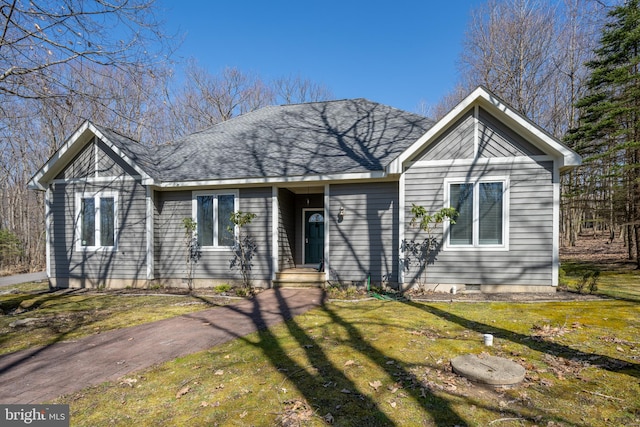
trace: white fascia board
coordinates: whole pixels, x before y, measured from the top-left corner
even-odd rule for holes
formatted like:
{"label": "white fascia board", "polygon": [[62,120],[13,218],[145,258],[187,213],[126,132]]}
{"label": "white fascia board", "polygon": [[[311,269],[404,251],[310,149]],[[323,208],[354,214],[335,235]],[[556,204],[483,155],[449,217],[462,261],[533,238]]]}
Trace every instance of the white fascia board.
{"label": "white fascia board", "polygon": [[496,97],[483,89],[480,93],[480,105],[488,111],[493,113],[498,112],[503,114],[522,129],[530,133],[544,145],[540,147],[544,152],[549,152],[549,150],[559,158],[560,162],[560,169],[578,166],[581,164],[581,157],[574,151],[561,143],[555,138],[544,131],[538,126],[521,114],[506,105]]}
{"label": "white fascia board", "polygon": [[467,110],[479,96],[479,92],[484,90],[481,88],[477,88],[433,126],[421,137],[395,159],[386,167],[389,174],[399,174],[403,172],[403,163],[423,148],[426,142],[432,140],[442,132],[462,114]]}
{"label": "white fascia board", "polygon": [[[88,131],[101,140],[130,166],[139,173],[145,183],[151,184],[154,182],[152,178],[134,162],[123,153],[101,132],[89,121],[85,121],[65,142],[37,172],[28,183],[28,188],[43,191],[47,188],[46,184],[54,178],[50,176],[57,174],[82,148],[91,138],[83,138],[83,135]],[[64,162],[61,167],[61,162]]]}
{"label": "white fascia board", "polygon": [[127,156],[117,147],[104,135],[92,124],[89,121],[89,127],[92,132],[101,140],[116,154],[121,158],[130,166],[139,173],[143,180],[147,182],[153,182],[153,178],[151,177],[131,159]]}
{"label": "white fascia board", "polygon": [[376,179],[383,179],[388,177],[387,173],[383,171],[375,171],[371,172],[346,174],[312,175],[304,176],[293,176],[245,178],[204,180],[194,181],[173,181],[163,182],[156,186],[160,188],[194,188],[198,187],[231,186],[263,185],[284,184],[320,182],[352,181]]}
{"label": "white fascia board", "polygon": [[497,114],[499,119],[506,120],[509,125],[515,124],[521,130],[528,132],[541,143],[537,145],[545,152],[551,154],[558,159],[560,170],[581,165],[581,158],[576,152],[565,146],[545,132],[532,122],[505,104],[497,97],[482,87],[478,87],[439,121],[420,138],[392,162],[387,166],[387,173],[392,174],[402,173],[405,161],[424,148],[426,143],[433,140],[445,130],[470,108],[476,103],[491,113]]}
{"label": "white fascia board", "polygon": [[[31,189],[45,191],[47,187],[41,183],[46,175],[50,174],[53,168],[58,162],[62,158],[69,155],[69,153],[76,154],[79,150],[75,144],[89,128],[90,122],[86,120],[64,143],[50,158],[34,175],[28,183],[28,188]],[[73,147],[78,151],[71,152]]]}

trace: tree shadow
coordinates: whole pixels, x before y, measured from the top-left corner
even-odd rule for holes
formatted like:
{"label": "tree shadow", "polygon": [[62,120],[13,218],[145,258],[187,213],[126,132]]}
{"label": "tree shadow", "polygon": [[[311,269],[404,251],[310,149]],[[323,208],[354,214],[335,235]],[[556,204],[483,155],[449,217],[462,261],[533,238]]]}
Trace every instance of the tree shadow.
{"label": "tree shadow", "polygon": [[612,372],[621,373],[638,378],[640,377],[640,365],[635,363],[630,362],[605,355],[584,352],[558,343],[546,340],[535,340],[530,336],[515,332],[499,327],[494,324],[490,325],[465,318],[440,309],[432,305],[406,301],[404,304],[423,311],[450,322],[455,323],[467,329],[475,331],[479,333],[485,333],[490,330],[495,337],[510,341],[515,344],[526,346],[535,351],[555,356],[559,356],[571,360],[586,362],[599,368]]}
{"label": "tree shadow", "polygon": [[[232,306],[225,307],[249,318],[257,330],[258,340],[256,341],[244,337],[232,330],[224,330],[244,342],[260,349],[274,367],[284,374],[286,378],[304,397],[320,416],[331,414],[339,425],[354,426],[392,426],[398,424],[388,417],[376,401],[363,392],[352,379],[348,377],[342,368],[334,364],[318,342],[318,338],[312,336],[293,319],[295,313],[280,290],[274,288],[278,307],[263,307],[257,298],[253,298],[251,309],[247,310]],[[357,328],[334,311],[324,304],[317,309],[326,314],[333,323],[343,328],[349,337],[340,341],[340,345],[347,345],[359,355],[371,361],[396,382],[400,377],[408,384],[417,384],[421,381],[412,373],[399,363],[390,363],[391,359],[381,351],[370,344]],[[429,415],[436,425],[468,425],[468,422],[459,415],[448,400],[421,387],[408,387],[404,389]],[[305,367],[289,356],[280,343],[279,339],[269,327],[265,317],[266,310],[277,311],[284,321],[288,332],[303,350],[309,363]],[[198,318],[197,314],[189,317]]]}

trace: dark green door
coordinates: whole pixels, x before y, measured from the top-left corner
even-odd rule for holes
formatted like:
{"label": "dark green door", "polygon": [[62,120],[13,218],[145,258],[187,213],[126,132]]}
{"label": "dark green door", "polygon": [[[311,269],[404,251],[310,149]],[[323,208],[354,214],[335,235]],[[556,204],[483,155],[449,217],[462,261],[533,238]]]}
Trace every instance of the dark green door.
{"label": "dark green door", "polygon": [[316,264],[323,260],[324,244],[324,222],[323,211],[305,211],[305,264]]}

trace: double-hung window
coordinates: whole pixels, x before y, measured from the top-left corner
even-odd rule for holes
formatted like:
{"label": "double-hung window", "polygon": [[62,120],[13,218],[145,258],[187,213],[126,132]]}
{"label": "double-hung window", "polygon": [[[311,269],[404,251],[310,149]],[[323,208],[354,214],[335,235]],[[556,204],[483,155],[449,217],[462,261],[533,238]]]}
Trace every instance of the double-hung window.
{"label": "double-hung window", "polygon": [[445,182],[447,194],[446,206],[455,208],[458,214],[454,222],[449,222],[446,232],[447,237],[446,248],[475,248],[480,247],[504,249],[508,249],[508,178],[484,178],[473,182],[449,180]]}
{"label": "double-hung window", "polygon": [[230,247],[234,244],[236,229],[231,219],[232,213],[237,211],[238,196],[236,192],[199,192],[193,192],[192,209],[193,207],[193,217],[197,224],[196,233],[199,246],[203,249],[222,247]]}
{"label": "double-hung window", "polygon": [[115,249],[117,244],[117,221],[118,197],[117,193],[111,192],[88,193],[76,193],[76,247],[79,249]]}

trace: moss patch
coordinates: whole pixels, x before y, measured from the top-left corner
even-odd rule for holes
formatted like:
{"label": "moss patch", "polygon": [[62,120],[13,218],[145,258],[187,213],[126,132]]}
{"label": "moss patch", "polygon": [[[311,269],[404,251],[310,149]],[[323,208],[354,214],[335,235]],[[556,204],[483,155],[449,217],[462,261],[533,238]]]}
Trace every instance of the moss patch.
{"label": "moss patch", "polygon": [[[503,425],[589,426],[632,425],[640,423],[640,379],[639,307],[635,302],[610,300],[524,304],[520,303],[429,303],[368,301],[356,303],[331,303],[281,325],[120,379],[58,399],[58,403],[70,403],[72,425],[159,425],[332,425],[349,426],[376,425]],[[477,386],[451,372],[450,358],[467,353],[496,355],[516,361],[528,370],[524,384],[511,389],[491,389]],[[483,346],[482,333],[494,333],[494,347]]]}

